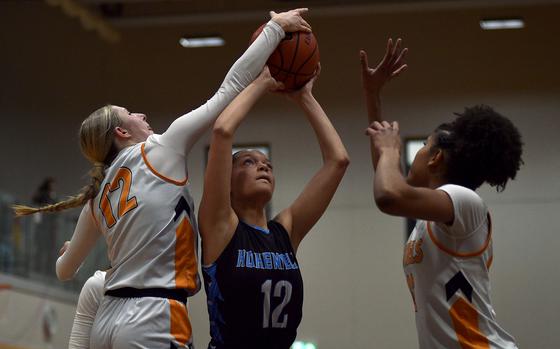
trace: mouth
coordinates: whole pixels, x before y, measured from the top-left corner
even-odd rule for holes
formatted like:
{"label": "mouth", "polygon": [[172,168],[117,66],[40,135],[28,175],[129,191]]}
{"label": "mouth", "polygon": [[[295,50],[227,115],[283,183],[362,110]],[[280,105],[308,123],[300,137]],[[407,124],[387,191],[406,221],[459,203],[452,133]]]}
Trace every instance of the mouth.
{"label": "mouth", "polygon": [[262,176],[258,176],[256,179],[257,181],[260,180],[264,180],[269,183],[271,183],[271,178],[269,176],[261,175]]}

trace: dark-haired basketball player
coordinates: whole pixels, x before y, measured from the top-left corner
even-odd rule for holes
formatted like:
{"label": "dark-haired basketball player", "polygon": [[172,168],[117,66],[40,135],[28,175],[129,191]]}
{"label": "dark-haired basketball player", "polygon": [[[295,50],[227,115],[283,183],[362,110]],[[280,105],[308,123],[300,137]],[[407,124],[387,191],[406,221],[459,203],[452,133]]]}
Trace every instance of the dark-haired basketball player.
{"label": "dark-haired basketball player", "polygon": [[374,196],[377,206],[386,214],[419,219],[405,247],[403,262],[407,282],[413,298],[420,349],[517,349],[514,338],[499,326],[490,299],[489,269],[493,259],[491,218],[487,207],[475,190],[485,182],[502,192],[509,179],[514,179],[521,164],[522,145],[520,133],[511,121],[487,106],[467,107],[454,121],[438,126],[428,138],[423,148],[418,151],[407,178],[401,173],[400,164],[401,145],[398,124],[380,120],[379,95],[384,84],[407,66],[401,62],[406,49],[401,51],[399,38],[395,46],[390,39],[385,57],[375,69],[368,68],[366,52],[361,52],[363,86],[366,96],[370,125],[366,132],[371,140],[372,161],[375,170]]}
{"label": "dark-haired basketball player", "polygon": [[278,84],[271,76],[266,67],[261,76],[238,96],[219,117],[214,126],[199,215],[199,223],[202,242],[203,272],[208,301],[208,307],[211,324],[211,340],[209,348],[228,349],[289,349],[296,336],[296,331],[302,317],[303,285],[296,254],[299,244],[323,214],[331,200],[344,174],[349,162],[348,155],[337,133],[319,104],[312,95],[313,80],[291,96],[304,112],[315,132],[322,152],[323,164],[295,201],[271,220],[267,221],[265,207],[272,197],[275,181],[271,163],[263,153],[253,150],[240,151],[232,156],[232,140],[239,125],[257,100],[270,89],[278,88]]}

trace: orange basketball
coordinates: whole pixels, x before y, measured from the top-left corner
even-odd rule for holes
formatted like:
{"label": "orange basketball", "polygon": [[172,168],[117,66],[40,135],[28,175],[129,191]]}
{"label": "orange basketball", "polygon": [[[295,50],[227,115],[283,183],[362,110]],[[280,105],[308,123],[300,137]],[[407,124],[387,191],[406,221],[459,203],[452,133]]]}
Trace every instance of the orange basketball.
{"label": "orange basketball", "polygon": [[[268,59],[267,64],[273,77],[278,81],[284,82],[285,90],[297,90],[306,84],[315,74],[320,58],[318,44],[316,39],[313,33],[299,32],[289,32]],[[258,28],[252,36],[251,41],[252,43],[261,32],[265,24]]]}

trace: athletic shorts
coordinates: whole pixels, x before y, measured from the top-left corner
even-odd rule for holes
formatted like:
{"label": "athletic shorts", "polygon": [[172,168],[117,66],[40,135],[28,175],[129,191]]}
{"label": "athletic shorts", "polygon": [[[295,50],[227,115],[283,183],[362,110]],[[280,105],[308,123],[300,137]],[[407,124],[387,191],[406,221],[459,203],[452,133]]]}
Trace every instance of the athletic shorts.
{"label": "athletic shorts", "polygon": [[90,336],[90,349],[171,349],[169,348],[193,349],[192,342],[192,330],[186,306],[184,303],[171,299],[152,297],[128,298],[119,298],[105,295],[97,312]]}

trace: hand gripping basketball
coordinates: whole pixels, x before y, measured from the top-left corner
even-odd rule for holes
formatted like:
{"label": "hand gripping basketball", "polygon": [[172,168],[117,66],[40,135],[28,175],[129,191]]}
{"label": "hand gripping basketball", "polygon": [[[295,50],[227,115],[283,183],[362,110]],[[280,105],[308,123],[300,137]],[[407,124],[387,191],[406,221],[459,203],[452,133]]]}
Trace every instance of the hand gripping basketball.
{"label": "hand gripping basketball", "polygon": [[[297,31],[299,32],[287,32],[285,37],[268,59],[267,64],[273,77],[284,84],[286,91],[291,91],[299,89],[307,83],[316,73],[320,57],[318,43],[313,33],[309,32]],[[261,25],[252,36],[251,41],[254,41],[261,32],[265,25]]]}

